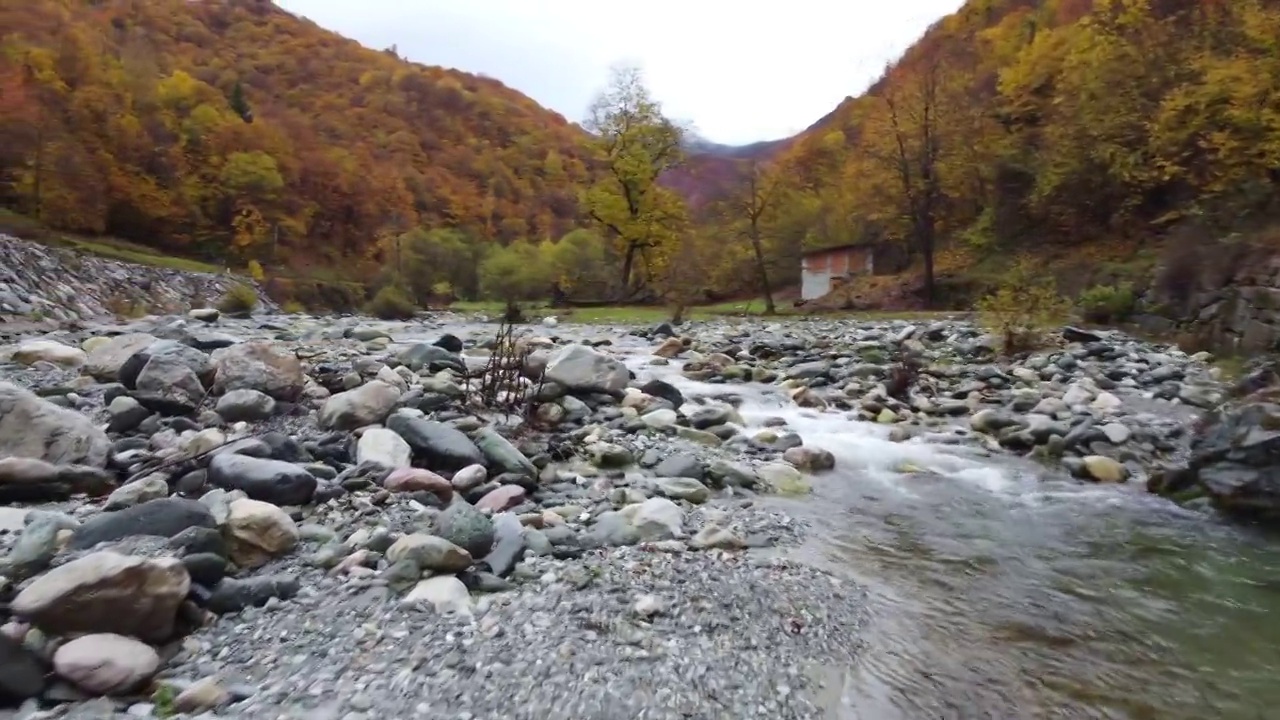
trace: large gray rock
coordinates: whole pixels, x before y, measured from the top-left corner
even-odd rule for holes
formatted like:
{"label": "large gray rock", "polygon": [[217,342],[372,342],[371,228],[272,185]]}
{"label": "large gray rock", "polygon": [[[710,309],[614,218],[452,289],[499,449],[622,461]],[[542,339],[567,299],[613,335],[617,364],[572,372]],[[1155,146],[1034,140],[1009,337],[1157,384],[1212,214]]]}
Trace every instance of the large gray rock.
{"label": "large gray rock", "polygon": [[492,548],[495,538],[495,530],[491,519],[466,502],[458,500],[443,511],[435,520],[434,534],[467,551],[472,558],[485,557]]}
{"label": "large gray rock", "polygon": [[362,465],[368,463],[375,464],[390,469],[408,468],[411,464],[412,450],[408,443],[398,434],[386,428],[369,428],[361,436],[357,444],[356,455],[357,463]]}
{"label": "large gray rock", "polygon": [[11,603],[11,612],[20,618],[28,620],[46,632],[57,635],[108,632],[135,637],[152,642],[163,642],[172,637],[177,611],[190,590],[190,579],[182,563],[174,558],[148,559],[104,551],[87,555],[60,566],[39,577],[19,593]]}
{"label": "large gray rock", "polygon": [[275,400],[265,393],[255,390],[241,389],[228,392],[219,399],[215,408],[218,415],[228,422],[250,422],[264,420],[274,415],[276,404]]}
{"label": "large gray rock", "polygon": [[56,673],[84,691],[94,695],[120,695],[136,691],[156,674],[161,664],[159,654],[150,646],[133,638],[111,633],[99,633],[78,637],[58,647],[53,656],[53,665]]}
{"label": "large gray rock", "polygon": [[51,340],[28,340],[20,344],[12,353],[12,360],[17,363],[30,366],[38,362],[45,362],[72,368],[81,366],[86,362],[87,356],[83,350]]}
{"label": "large gray rock", "polygon": [[562,386],[573,392],[597,392],[620,395],[629,383],[630,375],[623,363],[584,345],[574,344],[562,348],[550,360],[546,369],[545,378]]}
{"label": "large gray rock", "polygon": [[441,471],[456,471],[472,465],[484,464],[484,455],[465,434],[453,427],[443,423],[396,412],[387,421],[387,427],[401,436],[411,447],[415,456],[431,469]]}
{"label": "large gray rock", "polygon": [[206,388],[197,374],[179,354],[153,354],[141,369],[135,379],[133,397],[144,406],[154,411],[169,415],[180,415],[194,412],[201,404],[206,394]]}
{"label": "large gray rock", "polygon": [[211,355],[215,370],[214,391],[220,393],[241,389],[258,390],[278,400],[295,401],[301,394],[305,385],[305,377],[301,363],[294,354],[269,341],[250,341],[215,350]]}
{"label": "large gray rock", "polygon": [[65,499],[75,493],[98,495],[108,492],[115,483],[114,476],[104,468],[81,465],[57,465],[35,458],[16,456],[0,457],[0,503],[35,502]]}
{"label": "large gray rock", "polygon": [[422,569],[440,572],[462,572],[472,565],[473,559],[467,551],[442,537],[418,533],[412,533],[399,538],[386,552],[387,562],[394,563],[409,560]]}
{"label": "large gray rock", "polygon": [[491,427],[485,427],[475,433],[475,443],[484,456],[491,468],[496,469],[500,473],[512,473],[532,477],[537,477],[537,470],[532,461],[522,453],[504,437]]}
{"label": "large gray rock", "polygon": [[433,344],[419,343],[399,352],[396,357],[397,362],[416,372],[424,368],[431,372],[437,372],[444,369],[448,369],[460,372],[466,372],[465,364],[460,356],[443,347]]}
{"label": "large gray rock", "polygon": [[210,462],[208,468],[208,482],[215,486],[231,490],[241,490],[250,498],[278,505],[301,505],[310,501],[317,487],[317,478],[301,466],[282,461],[227,453],[216,455]]}
{"label": "large gray rock", "polygon": [[1280,525],[1280,404],[1267,401],[1259,401],[1209,414],[1191,441],[1189,465],[1154,480],[1152,490],[1183,498],[1206,494],[1219,508],[1228,513]]}
{"label": "large gray rock", "polygon": [[165,366],[183,366],[190,370],[191,374],[198,378],[203,389],[212,385],[214,378],[214,368],[211,357],[203,351],[173,340],[162,339],[135,353],[121,367],[118,374],[118,381],[131,389],[137,389],[140,378],[147,366],[161,358]]}
{"label": "large gray rock", "polygon": [[105,466],[110,450],[110,443],[104,431],[100,429],[87,417],[77,412],[59,407],[12,383],[0,382],[0,456],[14,456],[40,459],[58,465],[77,464],[101,468]]}
{"label": "large gray rock", "polygon": [[121,510],[106,512],[95,515],[78,527],[72,535],[71,546],[77,549],[90,548],[100,543],[118,540],[128,537],[144,535],[170,538],[192,527],[214,528],[216,524],[211,511],[198,501],[174,497],[153,499]]}
{"label": "large gray rock", "polygon": [[707,501],[710,496],[710,490],[698,480],[686,477],[670,477],[668,478],[656,478],[654,481],[660,493],[667,497],[684,500],[692,503],[699,504]]}
{"label": "large gray rock", "polygon": [[102,382],[119,382],[119,371],[130,357],[152,345],[158,339],[153,335],[145,333],[129,333],[91,344],[86,340],[86,345],[89,349],[87,361],[83,369],[85,373]]}
{"label": "large gray rock", "polygon": [[317,422],[321,427],[342,430],[353,430],[360,427],[383,422],[395,407],[401,395],[399,388],[380,380],[373,380],[355,389],[334,395],[327,400],[318,415]]}
{"label": "large gray rock", "polygon": [[17,705],[27,699],[36,697],[42,693],[45,687],[45,671],[44,664],[37,655],[7,635],[0,633],[0,707],[8,705]]}

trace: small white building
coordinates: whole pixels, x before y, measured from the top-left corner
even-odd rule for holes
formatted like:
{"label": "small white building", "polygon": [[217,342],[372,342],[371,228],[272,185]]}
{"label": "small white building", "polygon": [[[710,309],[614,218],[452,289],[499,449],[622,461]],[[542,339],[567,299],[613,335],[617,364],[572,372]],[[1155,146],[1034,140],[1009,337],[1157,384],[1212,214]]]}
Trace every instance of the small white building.
{"label": "small white building", "polygon": [[806,301],[823,297],[856,276],[875,274],[875,252],[873,246],[861,244],[834,247],[812,251],[802,254],[801,299]]}

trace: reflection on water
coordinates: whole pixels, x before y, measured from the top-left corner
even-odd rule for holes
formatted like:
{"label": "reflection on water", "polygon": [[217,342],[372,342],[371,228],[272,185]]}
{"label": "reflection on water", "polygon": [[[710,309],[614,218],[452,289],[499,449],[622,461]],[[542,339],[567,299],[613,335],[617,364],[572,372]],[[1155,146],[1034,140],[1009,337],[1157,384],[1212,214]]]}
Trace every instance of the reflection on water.
{"label": "reflection on water", "polygon": [[814,498],[778,502],[816,525],[808,552],[816,560],[859,578],[871,591],[873,617],[860,666],[849,671],[839,718],[877,720],[932,718],[1089,718],[1254,720],[1280,716],[1280,543],[1172,506],[1131,487],[1082,486],[1037,466],[939,444],[887,442],[885,427],[799,409],[762,387],[699,384],[682,379],[674,369],[638,365],[641,375],[661,375],[690,396],[735,394],[745,399],[740,410],[749,427],[780,416],[810,444],[828,449],[837,456],[837,471],[816,479]]}

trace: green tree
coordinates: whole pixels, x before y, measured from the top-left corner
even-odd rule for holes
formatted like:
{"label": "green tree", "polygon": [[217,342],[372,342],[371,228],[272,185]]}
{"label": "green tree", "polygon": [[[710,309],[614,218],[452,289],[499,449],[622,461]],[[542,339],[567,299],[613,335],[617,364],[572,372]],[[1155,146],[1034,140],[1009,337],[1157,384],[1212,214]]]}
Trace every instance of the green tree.
{"label": "green tree", "polygon": [[418,228],[398,236],[396,257],[392,258],[406,286],[420,304],[428,304],[440,283],[446,283],[451,289],[464,295],[474,295],[477,284],[478,245],[463,232],[455,229],[439,229],[429,230]]}
{"label": "green tree", "polygon": [[611,270],[604,240],[595,230],[579,229],[570,232],[554,243],[544,243],[541,249],[549,265],[552,282],[558,285],[561,291],[580,297],[595,299],[603,297],[608,291]]}
{"label": "green tree", "polygon": [[684,216],[683,200],[657,182],[661,175],[681,163],[683,156],[681,145],[685,130],[662,114],[660,104],[650,96],[638,67],[621,66],[614,69],[609,86],[592,104],[586,126],[595,136],[594,144],[608,172],[584,194],[583,201],[591,217],[618,242],[621,259],[619,291],[633,295],[641,283],[633,284],[633,273],[638,261],[644,264],[643,282],[648,283],[668,258]]}
{"label": "green tree", "polygon": [[232,110],[246,123],[253,123],[253,112],[245,97],[242,84],[237,80],[233,87],[229,100],[229,104]]}
{"label": "green tree", "polygon": [[773,292],[773,272],[775,256],[771,224],[776,217],[778,206],[782,200],[782,173],[753,159],[740,161],[729,195],[715,209],[720,218],[737,237],[744,239],[750,248],[751,272],[755,278],[755,284],[765,303],[765,314],[776,314]]}
{"label": "green tree", "polygon": [[480,291],[485,298],[505,302],[508,319],[514,319],[520,317],[519,302],[546,298],[552,282],[550,267],[538,246],[525,242],[515,242],[510,245],[493,249],[479,266]]}

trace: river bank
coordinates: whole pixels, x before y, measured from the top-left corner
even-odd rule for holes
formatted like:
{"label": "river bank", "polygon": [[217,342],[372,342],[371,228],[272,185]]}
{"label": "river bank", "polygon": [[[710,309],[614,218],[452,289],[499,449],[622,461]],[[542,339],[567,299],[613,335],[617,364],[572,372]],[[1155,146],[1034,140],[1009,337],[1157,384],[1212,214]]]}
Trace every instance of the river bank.
{"label": "river bank", "polygon": [[[1101,526],[1124,554],[1147,547],[1114,534],[1176,527],[1180,544],[1219,534],[1236,554],[1244,542],[1202,510],[1181,508],[1144,493],[1148,471],[1185,453],[1187,425],[1224,392],[1203,359],[1111,334],[1066,333],[1062,346],[1010,367],[997,362],[983,333],[964,322],[715,321],[674,328],[522,327],[525,377],[538,377],[537,430],[516,433],[512,417],[470,402],[464,375],[480,373],[493,347],[494,327],[443,314],[411,323],[286,315],[234,321],[196,312],[191,318],[152,318],[17,340],[0,372],[7,402],[61,419],[62,432],[30,420],[2,427],[8,451],[36,448],[57,466],[6,466],[6,635],[22,640],[1,659],[42,678],[25,711],[67,716],[113,709],[133,717],[212,709],[230,716],[357,717],[471,713],[469,717],[630,717],[643,708],[647,717],[1025,717],[1059,709],[1080,717],[1135,717],[1175,696],[1155,680],[1172,666],[1107,678],[1094,644],[1076,636],[1090,627],[1105,637],[1131,618],[1107,602],[1107,623],[1062,584],[1060,563],[1099,572],[1086,583],[1095,597],[1124,590],[1126,575],[1097,543]],[[120,612],[74,620],[78,591],[117,587]],[[901,350],[928,368],[899,400],[885,392]],[[156,649],[154,664],[130,665],[103,633],[135,637]],[[107,494],[76,495],[103,480],[133,480]],[[69,424],[54,406],[68,406],[93,422]],[[116,673],[83,677],[87,657]],[[117,574],[85,578],[106,557]],[[116,698],[91,700],[85,686],[109,689]],[[125,570],[103,548],[136,558]],[[1057,657],[1069,667],[1041,664],[1057,642]],[[141,618],[136,592],[154,592]],[[1179,698],[1166,717],[1196,706]],[[1152,686],[1137,699],[1130,679]]]}

